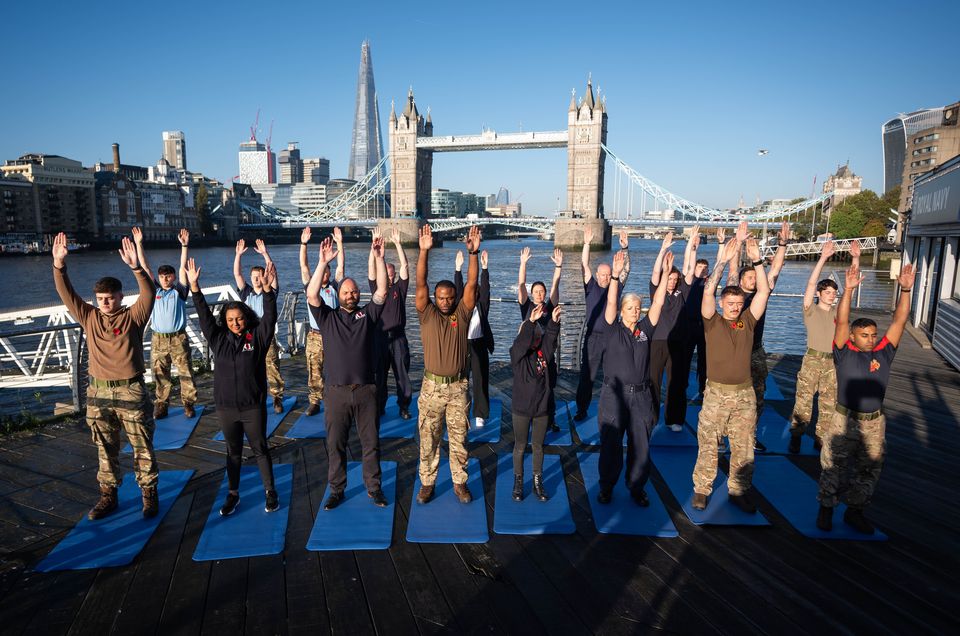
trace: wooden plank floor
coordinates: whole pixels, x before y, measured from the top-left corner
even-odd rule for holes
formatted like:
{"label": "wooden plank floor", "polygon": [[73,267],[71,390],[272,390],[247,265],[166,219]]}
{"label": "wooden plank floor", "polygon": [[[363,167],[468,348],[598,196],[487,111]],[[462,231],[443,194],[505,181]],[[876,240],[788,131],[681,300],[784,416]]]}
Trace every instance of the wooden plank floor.
{"label": "wooden plank floor", "polygon": [[[571,535],[524,537],[498,535],[492,532],[496,456],[510,451],[513,437],[506,417],[501,443],[473,445],[470,453],[480,461],[491,540],[483,545],[412,544],[405,541],[417,463],[416,442],[390,439],[383,444],[383,459],[398,461],[398,495],[393,538],[390,550],[316,553],[304,549],[327,483],[324,441],[283,439],[305,403],[287,417],[272,440],[275,461],[294,464],[294,490],[284,553],[278,556],[196,563],[191,558],[223,475],[222,445],[209,441],[218,429],[213,414],[205,413],[187,448],[158,454],[162,469],[191,468],[197,472],[140,556],[127,567],[43,574],[28,569],[51,550],[95,500],[96,453],[82,422],[68,422],[0,440],[0,631],[6,634],[209,633],[336,633],[359,634],[472,633],[628,634],[664,631],[674,633],[958,633],[957,535],[960,513],[952,503],[960,484],[955,467],[960,448],[960,376],[937,355],[905,337],[895,362],[887,398],[887,460],[870,515],[891,538],[887,543],[813,541],[798,534],[770,504],[758,496],[761,510],[773,523],[769,528],[697,527],[688,521],[655,470],[652,479],[681,534],[671,539],[601,535],[596,532],[575,453],[586,447],[547,448],[561,457],[577,532]],[[788,400],[768,403],[789,417],[799,357],[771,355],[771,371]],[[490,383],[509,414],[511,379],[508,367],[496,365]],[[282,362],[289,387],[304,387],[303,357]],[[571,400],[576,389],[576,373],[563,371],[558,397]],[[820,469],[816,457],[790,458],[814,478]],[[201,396],[211,395],[211,377],[199,381]],[[354,439],[349,450],[359,457],[359,443]]]}

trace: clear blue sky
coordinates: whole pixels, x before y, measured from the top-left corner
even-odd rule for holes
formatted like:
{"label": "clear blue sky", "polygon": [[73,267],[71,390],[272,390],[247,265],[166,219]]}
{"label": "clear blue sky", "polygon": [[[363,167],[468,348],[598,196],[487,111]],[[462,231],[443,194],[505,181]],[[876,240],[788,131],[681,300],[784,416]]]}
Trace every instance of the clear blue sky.
{"label": "clear blue sky", "polygon": [[[711,206],[729,207],[738,201],[808,195],[815,174],[819,185],[838,164],[848,161],[870,189],[882,189],[880,125],[899,112],[960,100],[960,70],[956,65],[956,28],[960,21],[960,3],[948,2],[744,2],[514,2],[224,3],[108,4],[96,3],[14,4],[4,9],[4,98],[0,100],[0,160],[31,152],[62,154],[88,164],[111,159],[110,143],[120,142],[123,162],[150,166],[161,156],[163,129],[186,132],[189,168],[227,181],[237,173],[237,147],[261,107],[261,139],[274,119],[273,148],[278,151],[289,140],[300,141],[303,156],[327,156],[333,177],[346,177],[361,40],[370,38],[382,121],[386,125],[391,98],[400,104],[412,84],[422,113],[431,105],[436,135],[473,133],[485,126],[499,131],[564,129],[571,87],[582,94],[588,72],[609,100],[609,147],[639,172],[680,196]],[[565,202],[566,154],[561,150],[437,154],[434,164],[434,186],[490,194],[505,184],[530,213],[549,212]],[[612,203],[614,168],[608,162],[608,210]],[[771,152],[758,158],[758,147]]]}

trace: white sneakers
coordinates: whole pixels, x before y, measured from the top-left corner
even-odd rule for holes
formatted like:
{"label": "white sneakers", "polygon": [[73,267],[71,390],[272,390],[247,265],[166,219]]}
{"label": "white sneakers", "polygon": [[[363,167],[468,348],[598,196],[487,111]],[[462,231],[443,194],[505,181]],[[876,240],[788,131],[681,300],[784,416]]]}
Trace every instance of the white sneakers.
{"label": "white sneakers", "polygon": [[475,419],[475,426],[476,428],[480,428],[484,427],[485,422],[484,418],[478,417],[476,418]]}

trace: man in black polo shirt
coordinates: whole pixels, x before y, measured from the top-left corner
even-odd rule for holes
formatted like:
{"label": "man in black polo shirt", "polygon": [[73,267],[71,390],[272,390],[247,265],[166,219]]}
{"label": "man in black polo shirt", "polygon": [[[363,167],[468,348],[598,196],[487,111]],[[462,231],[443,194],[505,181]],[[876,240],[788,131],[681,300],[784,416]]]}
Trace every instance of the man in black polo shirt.
{"label": "man in black polo shirt", "polygon": [[[699,226],[694,229],[693,238],[688,242],[685,255],[683,277],[691,289],[686,298],[685,308],[689,337],[687,341],[686,362],[687,369],[691,368],[695,349],[697,358],[697,373],[698,395],[703,396],[706,384],[706,348],[701,306],[706,281],[710,273],[708,260],[697,257],[697,251],[700,244]],[[725,234],[723,228],[717,230],[718,247],[722,250]]]}
{"label": "man in black polo shirt", "polygon": [[890,375],[891,365],[908,319],[915,271],[912,265],[904,265],[898,278],[901,289],[891,324],[883,338],[877,343],[877,325],[873,320],[861,318],[848,325],[852,295],[862,280],[858,265],[853,263],[846,273],[846,286],[837,310],[833,354],[837,375],[837,402],[833,416],[822,428],[821,471],[818,497],[820,507],[816,523],[818,528],[825,531],[832,530],[833,509],[842,499],[847,506],[843,521],[862,534],[874,534],[874,526],[864,515],[864,510],[869,504],[881,471],[885,449],[885,419],[882,406]]}
{"label": "man in black polo shirt", "polygon": [[[392,369],[396,386],[397,402],[401,418],[410,419],[409,406],[412,400],[412,388],[409,377],[410,357],[409,345],[405,334],[406,320],[406,300],[409,281],[408,262],[400,240],[399,230],[393,228],[390,239],[396,250],[400,270],[390,263],[386,265],[388,288],[384,307],[378,324],[379,328],[377,346],[377,396],[380,415],[384,413],[387,396],[387,372]],[[375,257],[372,250],[368,259],[368,282],[371,293],[375,292],[377,286]],[[375,231],[375,236],[379,236],[379,227]]]}
{"label": "man in black polo shirt", "polygon": [[325,423],[327,430],[328,478],[330,494],[323,508],[330,511],[342,502],[346,485],[346,448],[351,420],[356,421],[362,448],[363,477],[369,496],[375,504],[382,507],[388,503],[381,489],[381,473],[379,459],[379,414],[376,398],[373,351],[378,322],[383,311],[387,287],[383,239],[376,235],[370,248],[375,254],[377,283],[372,302],[363,307],[358,307],[359,291],[355,281],[349,278],[344,279],[339,288],[339,308],[334,310],[320,300],[319,291],[324,270],[336,255],[329,237],[321,245],[319,262],[307,289],[309,308],[320,329],[327,355],[338,363],[324,367],[325,391]]}

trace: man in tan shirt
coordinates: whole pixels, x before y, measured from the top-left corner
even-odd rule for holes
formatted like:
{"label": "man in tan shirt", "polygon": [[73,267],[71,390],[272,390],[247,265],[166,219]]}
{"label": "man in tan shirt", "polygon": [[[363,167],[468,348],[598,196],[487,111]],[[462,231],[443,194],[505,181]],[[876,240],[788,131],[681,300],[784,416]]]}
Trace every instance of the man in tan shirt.
{"label": "man in tan shirt", "polygon": [[449,462],[454,491],[460,502],[468,503],[473,499],[467,485],[467,455],[466,442],[470,405],[465,367],[467,360],[469,323],[476,303],[480,238],[479,227],[470,228],[465,242],[469,257],[468,275],[461,300],[457,301],[455,284],[448,280],[438,282],[434,291],[434,302],[430,301],[427,281],[429,252],[434,244],[430,226],[426,225],[420,230],[415,303],[420,322],[425,372],[418,401],[420,449],[419,475],[422,487],[417,495],[417,503],[425,504],[433,497],[440,459],[439,443],[442,436],[443,420],[447,424],[449,443]]}
{"label": "man in tan shirt", "polygon": [[136,478],[143,495],[143,517],[154,517],[158,511],[157,481],[158,470],[153,447],[154,422],[150,400],[144,382],[143,332],[152,312],[156,290],[151,276],[138,261],[136,247],[126,236],[119,251],[122,261],[133,271],[139,285],[139,297],[131,307],[122,307],[122,282],[112,277],[101,278],[94,286],[97,306],[93,307],[82,299],[72,287],[66,270],[67,236],[60,232],[53,243],[53,275],[57,291],[66,308],[82,327],[86,337],[88,351],[89,385],[87,390],[86,419],[98,451],[99,467],[97,478],[100,485],[100,499],[87,515],[92,520],[104,518],[117,508],[117,488],[123,480],[118,458],[120,447],[120,428],[124,430],[133,449]]}

